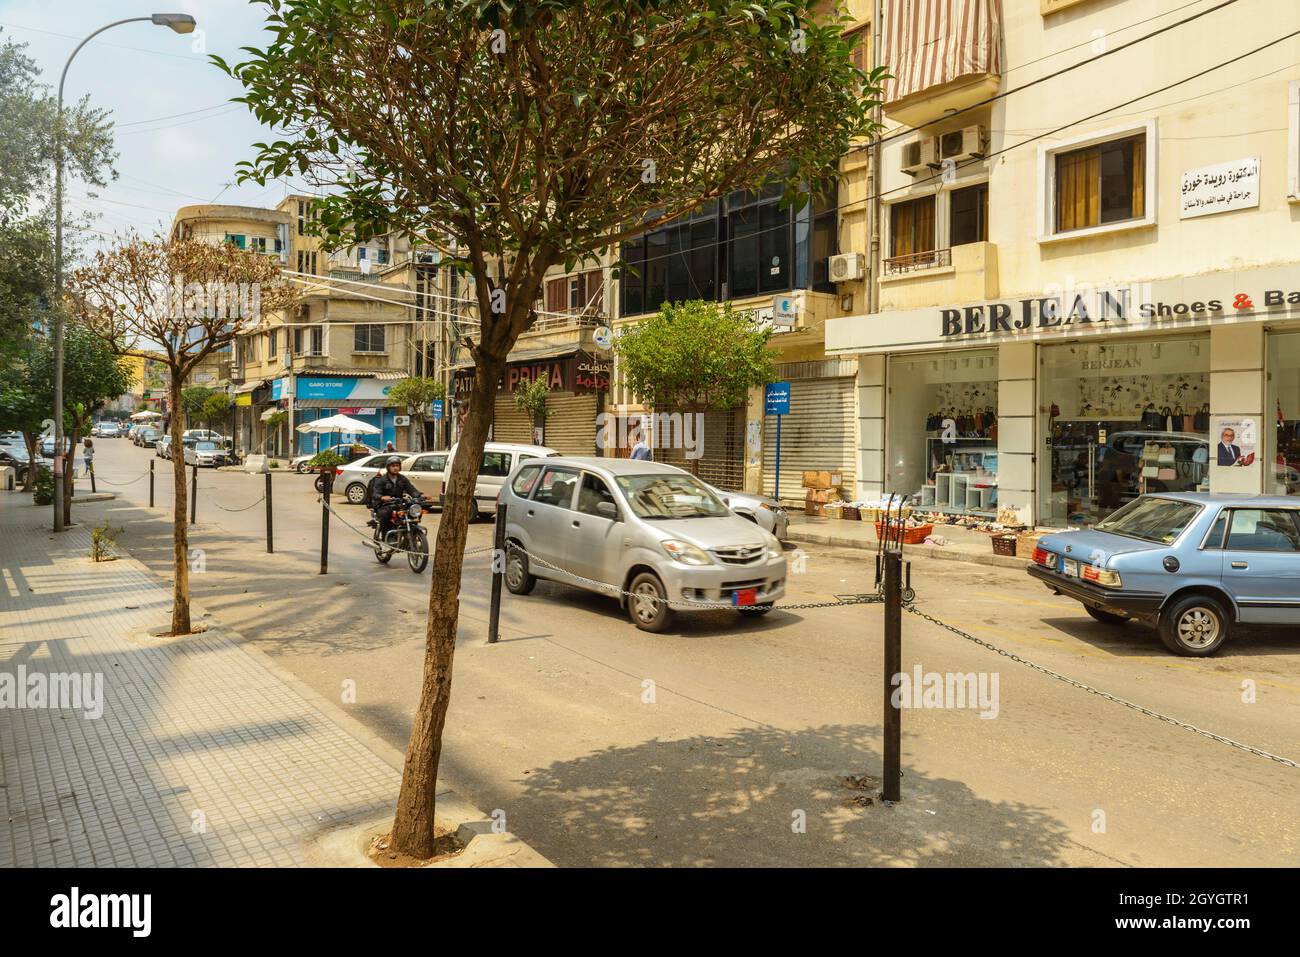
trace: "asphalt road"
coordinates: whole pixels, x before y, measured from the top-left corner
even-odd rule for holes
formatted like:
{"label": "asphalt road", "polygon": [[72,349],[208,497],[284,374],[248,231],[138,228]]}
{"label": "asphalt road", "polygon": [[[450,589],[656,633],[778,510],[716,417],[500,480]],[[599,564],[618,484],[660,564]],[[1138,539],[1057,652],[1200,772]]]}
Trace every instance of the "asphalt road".
{"label": "asphalt road", "polygon": [[[960,708],[911,708],[903,713],[903,801],[896,806],[866,805],[844,777],[880,774],[881,610],[876,606],[817,608],[744,619],[728,611],[681,616],[670,632],[653,636],[633,629],[613,600],[542,582],[527,599],[505,595],[500,644],[486,645],[489,558],[467,558],[462,584],[460,632],[443,761],[443,778],[483,810],[504,809],[508,827],[560,865],[1300,865],[1300,771],[1240,751],[1055,680],[916,618],[904,616],[904,671],[972,673],[999,681],[996,717]],[[356,684],[355,717],[403,748],[419,688],[428,580],[397,561],[381,567],[360,537],[335,521],[331,534],[330,574],[318,575],[321,512],[309,476],[274,475],[275,555],[264,552],[263,477],[204,470],[192,546],[202,550],[201,571],[192,577],[195,601],[322,693],[339,701],[348,682]],[[1007,650],[1102,690],[1262,749],[1300,761],[1300,633],[1248,633],[1211,660],[1173,658],[1145,628],[1103,626],[1017,571],[920,559],[912,564],[919,608]],[[147,509],[148,452],[119,439],[97,443],[97,476],[120,500],[77,510],[89,521],[107,515],[132,554],[166,576],[170,562],[170,464],[158,459],[157,509]],[[872,589],[871,553],[809,546],[786,600],[803,603]],[[469,547],[491,543],[491,524],[471,526]],[[346,520],[364,528],[364,510],[343,505]]]}

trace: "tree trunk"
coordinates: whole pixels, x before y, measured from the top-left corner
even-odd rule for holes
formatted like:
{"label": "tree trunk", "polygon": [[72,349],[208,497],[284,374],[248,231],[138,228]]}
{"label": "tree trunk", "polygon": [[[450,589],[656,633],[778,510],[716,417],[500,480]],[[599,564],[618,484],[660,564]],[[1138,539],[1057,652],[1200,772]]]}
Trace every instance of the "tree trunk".
{"label": "tree trunk", "polygon": [[24,439],[28,454],[28,463],[23,491],[30,494],[33,490],[39,466],[39,455],[40,433],[23,432]]}
{"label": "tree trunk", "polygon": [[75,449],[79,439],[79,431],[75,426],[70,436],[65,436],[69,450],[66,458],[63,478],[64,490],[62,506],[63,510],[63,522],[65,527],[71,525],[71,509],[74,486]]}
{"label": "tree trunk", "polygon": [[435,799],[443,730],[449,704],[458,615],[458,600],[470,505],[493,412],[496,388],[505,360],[480,365],[476,373],[470,405],[449,476],[451,488],[440,521],[432,563],[422,687],[406,755],[390,846],[395,852],[426,859],[434,854]]}
{"label": "tree trunk", "polygon": [[[187,494],[185,476],[184,448],[181,440],[183,433],[182,415],[177,411],[172,414],[169,424],[173,450],[171,457],[174,485],[173,532],[174,564],[173,606],[170,635],[184,635],[191,633],[189,585],[187,509]],[[180,376],[174,368],[169,395],[172,409],[180,410]]]}

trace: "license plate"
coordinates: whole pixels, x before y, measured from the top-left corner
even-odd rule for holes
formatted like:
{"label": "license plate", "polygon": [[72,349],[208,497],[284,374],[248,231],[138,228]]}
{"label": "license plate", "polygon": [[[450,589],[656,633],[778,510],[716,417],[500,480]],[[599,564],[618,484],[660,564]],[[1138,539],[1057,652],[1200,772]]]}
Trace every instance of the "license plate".
{"label": "license plate", "polygon": [[751,606],[757,603],[757,588],[749,588],[747,589],[741,589],[733,592],[733,605],[738,606]]}
{"label": "license plate", "polygon": [[1079,575],[1079,568],[1077,560],[1062,559],[1062,574],[1066,577],[1072,577],[1077,578]]}

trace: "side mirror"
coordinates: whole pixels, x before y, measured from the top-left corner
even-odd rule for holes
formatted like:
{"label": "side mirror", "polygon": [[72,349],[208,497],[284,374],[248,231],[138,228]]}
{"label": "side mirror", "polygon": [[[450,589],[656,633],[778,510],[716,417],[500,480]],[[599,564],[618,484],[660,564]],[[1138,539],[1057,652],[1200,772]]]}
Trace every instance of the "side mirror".
{"label": "side mirror", "polygon": [[596,512],[599,516],[614,520],[618,520],[618,510],[616,505],[611,502],[602,501],[596,504]]}

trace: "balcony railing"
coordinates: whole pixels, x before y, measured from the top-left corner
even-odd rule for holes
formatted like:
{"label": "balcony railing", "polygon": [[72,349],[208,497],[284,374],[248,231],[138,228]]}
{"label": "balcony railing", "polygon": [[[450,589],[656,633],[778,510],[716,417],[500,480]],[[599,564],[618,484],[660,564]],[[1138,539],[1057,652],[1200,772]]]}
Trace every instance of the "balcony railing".
{"label": "balcony railing", "polygon": [[950,248],[919,252],[885,259],[883,265],[883,276],[891,276],[929,269],[951,266],[952,262],[952,252]]}
{"label": "balcony railing", "polygon": [[598,326],[609,322],[603,311],[596,307],[565,309],[559,314],[538,309],[539,315],[529,331],[539,331]]}

